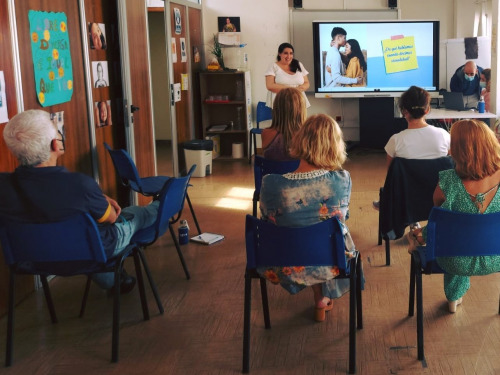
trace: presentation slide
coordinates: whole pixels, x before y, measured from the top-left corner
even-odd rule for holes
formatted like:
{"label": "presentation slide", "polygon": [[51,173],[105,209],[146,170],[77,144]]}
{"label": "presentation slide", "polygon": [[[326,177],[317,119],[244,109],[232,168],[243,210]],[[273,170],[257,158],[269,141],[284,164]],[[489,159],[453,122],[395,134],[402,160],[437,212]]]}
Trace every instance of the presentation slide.
{"label": "presentation slide", "polygon": [[[436,59],[439,57],[434,55],[436,39],[434,22],[375,22],[371,23],[355,22],[344,23],[328,22],[321,22],[316,25],[315,45],[315,73],[316,93],[360,91],[364,92],[403,91],[414,84],[430,91],[436,90]],[[346,45],[337,49],[332,42],[331,32],[334,27],[342,27],[347,33],[346,40],[354,40],[358,43],[366,63],[366,68],[363,72],[363,81],[358,85],[339,83],[338,75],[355,79],[352,72],[359,74],[360,70],[349,68],[349,55],[346,56]]]}

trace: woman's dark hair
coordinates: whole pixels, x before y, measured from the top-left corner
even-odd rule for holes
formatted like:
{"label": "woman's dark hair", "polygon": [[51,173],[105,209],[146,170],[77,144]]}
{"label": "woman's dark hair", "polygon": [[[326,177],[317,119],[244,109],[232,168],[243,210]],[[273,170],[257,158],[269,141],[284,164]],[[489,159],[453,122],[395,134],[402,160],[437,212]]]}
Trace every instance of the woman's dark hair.
{"label": "woman's dark hair", "polygon": [[412,86],[401,95],[399,102],[399,107],[402,113],[404,110],[408,112],[412,118],[417,119],[422,118],[426,113],[429,107],[431,98],[429,93],[425,90],[416,86]]}
{"label": "woman's dark hair", "polygon": [[357,40],[355,39],[350,39],[345,42],[349,44],[351,48],[351,52],[348,56],[348,62],[354,57],[358,57],[360,64],[360,65],[365,73],[367,69],[367,65],[359,44]]}
{"label": "woman's dark hair", "polygon": [[[279,45],[278,50],[277,61],[280,61],[281,58],[280,58],[279,54],[283,52],[285,48],[290,48],[294,53],[294,49],[293,46],[289,43],[285,43],[287,42],[280,44],[280,47]],[[298,60],[294,58],[290,64],[290,69],[294,74],[297,70],[300,71],[301,71],[300,65]]]}

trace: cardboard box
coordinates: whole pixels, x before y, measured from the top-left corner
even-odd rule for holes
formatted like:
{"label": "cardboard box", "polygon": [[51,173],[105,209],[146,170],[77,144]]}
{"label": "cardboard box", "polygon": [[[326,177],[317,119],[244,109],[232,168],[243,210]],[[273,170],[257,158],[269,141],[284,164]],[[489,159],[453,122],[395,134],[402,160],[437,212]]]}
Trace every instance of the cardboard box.
{"label": "cardboard box", "polygon": [[211,135],[206,137],[207,140],[212,140],[213,142],[213,148],[212,155],[212,159],[214,159],[220,156],[220,135]]}

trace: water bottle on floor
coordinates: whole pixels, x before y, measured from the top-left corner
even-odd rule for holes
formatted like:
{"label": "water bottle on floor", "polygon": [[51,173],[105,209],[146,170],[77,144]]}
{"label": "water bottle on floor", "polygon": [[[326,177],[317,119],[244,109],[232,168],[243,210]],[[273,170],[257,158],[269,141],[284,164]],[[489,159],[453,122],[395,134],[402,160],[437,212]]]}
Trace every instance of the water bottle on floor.
{"label": "water bottle on floor", "polygon": [[188,220],[181,220],[180,223],[180,227],[179,225],[178,232],[179,244],[182,245],[187,244],[189,241],[189,227],[187,221]]}

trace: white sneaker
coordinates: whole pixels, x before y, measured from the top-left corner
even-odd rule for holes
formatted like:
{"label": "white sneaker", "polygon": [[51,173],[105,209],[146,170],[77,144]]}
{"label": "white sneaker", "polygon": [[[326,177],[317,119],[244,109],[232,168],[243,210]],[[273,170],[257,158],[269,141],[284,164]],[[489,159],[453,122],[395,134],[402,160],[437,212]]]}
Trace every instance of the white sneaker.
{"label": "white sneaker", "polygon": [[457,306],[461,304],[463,299],[462,298],[458,298],[460,299],[454,301],[450,301],[448,302],[449,306],[449,312],[451,313],[455,313],[457,308]]}

